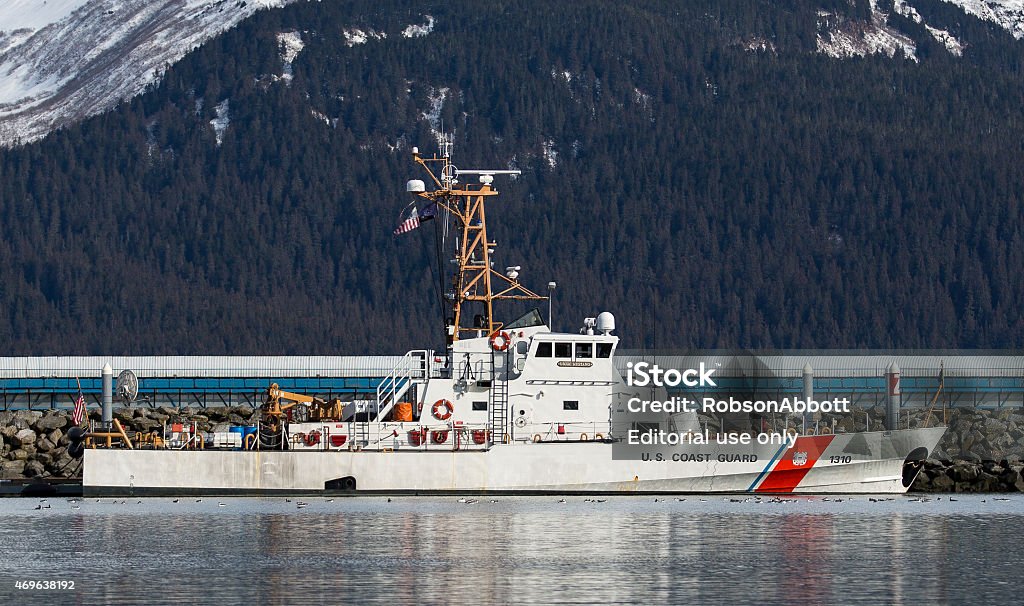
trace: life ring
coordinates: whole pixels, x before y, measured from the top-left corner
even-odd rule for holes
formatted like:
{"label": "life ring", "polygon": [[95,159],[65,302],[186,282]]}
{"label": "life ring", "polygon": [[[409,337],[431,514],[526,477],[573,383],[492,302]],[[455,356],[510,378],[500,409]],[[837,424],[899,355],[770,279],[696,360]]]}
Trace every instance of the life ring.
{"label": "life ring", "polygon": [[596,433],[595,436],[595,440],[599,441],[603,441],[604,439],[603,435],[600,433]]}
{"label": "life ring", "polygon": [[[452,416],[454,409],[452,402],[444,399],[434,402],[432,409],[432,414],[438,421],[445,421]],[[440,412],[443,407],[444,412]]]}
{"label": "life ring", "polygon": [[502,352],[507,350],[511,342],[511,336],[506,331],[501,331],[492,335],[490,339],[490,344],[495,351]]}
{"label": "life ring", "polygon": [[580,436],[580,441],[582,441],[584,442],[589,440],[588,435],[585,433],[581,433]]}
{"label": "life ring", "polygon": [[436,430],[431,432],[431,438],[434,444],[443,444],[447,441],[448,437],[448,430]]}
{"label": "life ring", "polygon": [[534,434],[533,438],[532,439],[534,443],[539,443],[541,440],[541,435],[539,434]]}
{"label": "life ring", "polygon": [[304,440],[306,446],[314,446],[320,442],[320,433],[318,430],[314,430],[305,435]]}

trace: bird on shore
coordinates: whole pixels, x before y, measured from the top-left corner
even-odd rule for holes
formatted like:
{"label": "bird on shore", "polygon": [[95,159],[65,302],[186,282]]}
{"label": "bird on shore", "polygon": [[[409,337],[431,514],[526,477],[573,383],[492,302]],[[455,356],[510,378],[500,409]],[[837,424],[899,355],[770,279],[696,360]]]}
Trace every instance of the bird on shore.
{"label": "bird on shore", "polygon": [[179,503],[179,499],[175,499],[174,498],[173,503]]}

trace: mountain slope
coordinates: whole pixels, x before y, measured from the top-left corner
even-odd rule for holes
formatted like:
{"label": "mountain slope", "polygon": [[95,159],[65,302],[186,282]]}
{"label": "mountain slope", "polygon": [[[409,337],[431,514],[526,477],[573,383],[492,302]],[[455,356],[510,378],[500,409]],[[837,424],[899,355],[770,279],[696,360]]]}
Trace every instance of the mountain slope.
{"label": "mountain slope", "polygon": [[110,109],[119,101],[135,96],[156,80],[165,69],[204,41],[228,29],[261,8],[284,5],[288,0],[251,0],[245,1],[211,0],[52,0],[42,3],[38,0],[8,0],[0,6],[0,145],[36,140],[52,130]]}
{"label": "mountain slope", "polygon": [[[34,141],[55,129],[109,109],[119,102],[135,96],[159,79],[164,70],[197,45],[263,8],[282,6],[296,0],[47,0],[6,0],[0,9],[0,146]],[[870,3],[870,18],[866,22],[841,18],[855,2],[848,2],[840,11],[819,10],[818,51],[839,58],[875,53],[892,56],[898,49],[905,56],[915,57],[916,43],[888,21],[890,12],[913,18],[954,54],[961,53],[961,44],[953,33],[924,22],[911,0],[858,0]],[[942,0],[1011,31],[1018,38],[1024,36],[1024,0]],[[376,32],[350,28],[348,45],[361,44],[375,38]],[[409,24],[412,33],[430,26],[426,24]],[[748,43],[768,45],[767,39]]]}
{"label": "mountain slope", "polygon": [[[548,3],[509,1],[300,3],[254,15],[180,60],[144,95],[38,142],[0,153],[0,334],[10,353],[395,353],[412,347],[441,346],[443,283],[438,282],[432,238],[439,221],[397,239],[391,235],[407,202],[405,180],[419,177],[409,158],[412,145],[430,153],[438,129],[454,132],[459,166],[522,168],[522,177],[497,183],[503,195],[488,213],[500,263],[522,266],[522,281],[535,288],[556,280],[556,328],[576,331],[583,316],[613,310],[626,346],[691,347],[1017,347],[1024,343],[1024,323],[1017,309],[1024,285],[1016,276],[1024,261],[1024,176],[1017,166],[1024,139],[1024,53],[1013,35],[939,0],[915,0],[921,23],[879,3],[886,24],[914,43],[915,58],[871,54],[838,60],[818,53],[821,10],[865,30],[875,24],[872,4],[839,0],[786,4],[744,0]],[[957,57],[925,27],[950,31],[964,47]]]}

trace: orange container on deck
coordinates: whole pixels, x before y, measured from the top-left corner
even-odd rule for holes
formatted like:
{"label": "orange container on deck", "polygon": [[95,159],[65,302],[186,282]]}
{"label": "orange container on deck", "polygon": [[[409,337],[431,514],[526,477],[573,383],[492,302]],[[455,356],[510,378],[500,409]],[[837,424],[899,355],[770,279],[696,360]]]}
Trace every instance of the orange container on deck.
{"label": "orange container on deck", "polygon": [[413,422],[413,407],[412,403],[406,402],[400,402],[395,406],[393,414],[393,421],[400,422]]}

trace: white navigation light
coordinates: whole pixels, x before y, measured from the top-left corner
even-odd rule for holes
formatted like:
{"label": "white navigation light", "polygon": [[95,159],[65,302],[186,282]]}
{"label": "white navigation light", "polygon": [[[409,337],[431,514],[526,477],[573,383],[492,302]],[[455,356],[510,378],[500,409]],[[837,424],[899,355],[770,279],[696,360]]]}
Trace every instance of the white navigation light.
{"label": "white navigation light", "polygon": [[479,177],[479,183],[486,185],[490,185],[493,181],[494,177],[490,174],[481,174]]}
{"label": "white navigation light", "polygon": [[408,181],[406,186],[407,192],[412,193],[418,193],[423,192],[426,190],[424,181],[416,179]]}
{"label": "white navigation light", "polygon": [[608,335],[615,330],[615,320],[613,314],[609,312],[602,312],[597,316],[596,323],[596,328],[602,335]]}
{"label": "white navigation light", "polygon": [[511,266],[506,268],[506,276],[513,281],[517,279],[519,275],[520,269],[521,271],[521,266]]}

